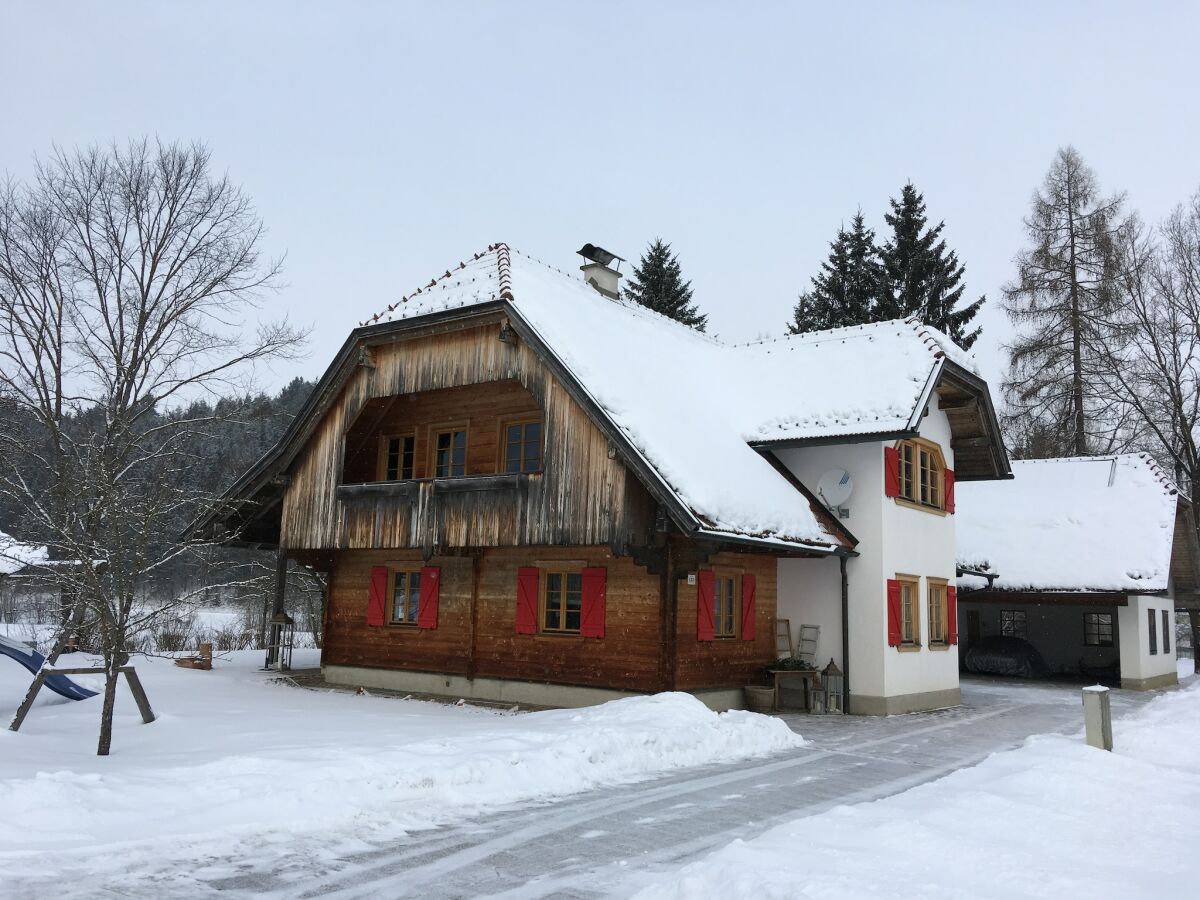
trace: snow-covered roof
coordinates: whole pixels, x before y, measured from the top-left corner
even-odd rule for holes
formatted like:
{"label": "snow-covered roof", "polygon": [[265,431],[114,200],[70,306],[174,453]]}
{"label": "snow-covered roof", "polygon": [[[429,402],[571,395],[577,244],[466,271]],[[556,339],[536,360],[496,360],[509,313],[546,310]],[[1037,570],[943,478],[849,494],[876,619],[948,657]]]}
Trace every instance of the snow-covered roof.
{"label": "snow-covered roof", "polygon": [[917,323],[899,320],[738,345],[726,344],[631,302],[609,300],[582,281],[500,244],[445,273],[364,324],[400,320],[502,300],[531,328],[683,503],[713,530],[797,542],[837,543],[814,514],[807,499],[749,444],[753,442],[889,433],[915,428],[943,358],[948,356],[973,373],[975,364],[944,335]]}
{"label": "snow-covered roof", "polygon": [[0,531],[0,576],[12,574],[32,565],[44,564],[50,558],[46,546],[39,546],[23,543]]}
{"label": "snow-covered roof", "polygon": [[[1146,453],[1115,456],[1013,461],[1013,480],[963,483],[957,486],[956,519],[957,554],[959,566],[996,573],[995,590],[1058,592],[1105,591],[1153,592],[1167,590],[1178,496],[1177,488]],[[984,579],[965,574],[958,582],[965,589],[985,587]]]}

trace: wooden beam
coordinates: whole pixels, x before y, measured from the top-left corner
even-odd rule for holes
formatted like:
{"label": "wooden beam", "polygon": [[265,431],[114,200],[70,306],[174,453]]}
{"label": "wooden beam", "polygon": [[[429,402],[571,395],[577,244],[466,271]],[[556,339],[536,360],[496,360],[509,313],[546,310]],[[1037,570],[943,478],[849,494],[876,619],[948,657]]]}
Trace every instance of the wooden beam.
{"label": "wooden beam", "polygon": [[977,398],[971,396],[950,400],[943,398],[939,396],[939,409],[945,411],[955,410],[964,411],[977,411],[979,406],[979,402]]}

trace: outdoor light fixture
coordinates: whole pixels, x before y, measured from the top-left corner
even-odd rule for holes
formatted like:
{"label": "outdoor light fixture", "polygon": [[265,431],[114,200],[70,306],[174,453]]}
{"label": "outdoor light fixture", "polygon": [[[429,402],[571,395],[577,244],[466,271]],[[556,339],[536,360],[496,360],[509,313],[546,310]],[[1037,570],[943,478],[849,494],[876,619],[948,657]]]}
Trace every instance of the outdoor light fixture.
{"label": "outdoor light fixture", "polygon": [[829,713],[843,713],[843,697],[844,675],[831,658],[829,663],[822,671],[822,693],[824,697],[824,712]]}

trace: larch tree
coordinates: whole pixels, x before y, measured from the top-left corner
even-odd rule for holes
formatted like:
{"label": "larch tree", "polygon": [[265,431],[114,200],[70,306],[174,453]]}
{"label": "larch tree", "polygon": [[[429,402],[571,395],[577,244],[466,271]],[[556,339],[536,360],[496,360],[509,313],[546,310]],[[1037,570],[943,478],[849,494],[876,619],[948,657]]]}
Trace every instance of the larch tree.
{"label": "larch tree", "polygon": [[878,302],[884,275],[873,231],[865,225],[863,216],[860,210],[852,220],[850,229],[840,228],[835,239],[830,245],[830,252],[819,273],[812,278],[810,289],[800,295],[787,329],[793,334],[877,321]]}
{"label": "larch tree", "polygon": [[[117,678],[144,633],[184,598],[151,596],[144,589],[150,576],[192,549],[174,527],[215,501],[216,485],[195,485],[187,475],[194,462],[188,443],[206,425],[185,414],[160,415],[165,408],[184,409],[193,398],[234,386],[255,362],[294,353],[303,336],[285,322],[257,325],[247,321],[278,274],[278,265],[262,259],[263,226],[247,196],[226,177],[212,172],[209,152],[204,146],[136,141],[125,146],[56,153],[38,166],[29,183],[8,182],[0,191],[0,396],[29,427],[28,432],[0,434],[0,491],[8,509],[18,511],[25,538],[48,546],[54,558],[71,563],[50,569],[68,601],[52,659],[72,629],[86,629],[106,672],[97,753],[110,753]],[[30,481],[31,463],[44,477]]]}
{"label": "larch tree", "polygon": [[969,349],[981,333],[981,328],[969,326],[985,302],[985,296],[963,306],[965,287],[962,281],[965,270],[954,251],[948,249],[942,235],[945,222],[929,227],[923,196],[909,183],[903,187],[899,200],[890,199],[891,211],[884,216],[892,233],[879,251],[884,276],[877,314],[878,319],[904,318],[915,315],[925,323],[944,332],[965,349]]}
{"label": "larch tree", "polygon": [[1096,348],[1108,342],[1111,319],[1117,306],[1118,284],[1122,266],[1119,235],[1127,226],[1123,195],[1102,196],[1095,174],[1072,146],[1059,149],[1040,189],[1034,193],[1031,214],[1024,220],[1029,246],[1017,256],[1017,276],[1005,286],[1003,306],[1017,332],[1008,347],[1009,369],[1001,387],[1007,404],[1006,429],[1014,447],[1024,444],[1029,433],[1057,436],[1053,446],[1041,448],[1043,453],[1058,456],[1110,452],[1121,441],[1122,423],[1097,396],[1098,363]]}
{"label": "larch tree", "polygon": [[670,244],[657,237],[650,245],[638,264],[634,266],[630,280],[623,290],[625,297],[701,332],[706,331],[707,315],[700,313],[697,305],[692,302],[693,293],[690,282],[683,279],[681,266],[677,254],[672,252]]}

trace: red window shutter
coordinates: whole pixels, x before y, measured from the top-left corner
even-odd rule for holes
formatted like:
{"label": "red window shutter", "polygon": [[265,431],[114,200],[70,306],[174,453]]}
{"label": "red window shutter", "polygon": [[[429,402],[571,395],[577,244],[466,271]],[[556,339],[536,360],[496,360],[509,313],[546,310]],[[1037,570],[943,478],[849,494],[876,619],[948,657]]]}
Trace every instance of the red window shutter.
{"label": "red window shutter", "polygon": [[605,634],[606,588],[606,568],[597,567],[582,569],[582,597],[580,634],[584,637],[603,638]]}
{"label": "red window shutter", "polygon": [[715,588],[715,574],[710,570],[703,570],[697,573],[697,640],[702,641],[714,641],[714,610]]}
{"label": "red window shutter", "polygon": [[390,579],[390,570],[385,566],[377,566],[371,568],[367,614],[367,625],[372,626],[383,626],[385,622],[385,612]]}
{"label": "red window shutter", "polygon": [[899,454],[896,447],[884,447],[885,486],[885,497],[898,497],[900,493],[899,460]]}
{"label": "red window shutter", "polygon": [[742,605],[741,638],[746,641],[753,641],[756,637],[756,579],[754,575],[743,575],[742,580]]}
{"label": "red window shutter", "polygon": [[516,618],[516,633],[521,634],[536,634],[539,600],[540,569],[534,567],[519,567],[518,572]]}
{"label": "red window shutter", "polygon": [[945,508],[946,512],[953,514],[955,511],[955,475],[953,470],[947,468],[944,473],[944,478]]}
{"label": "red window shutter", "polygon": [[947,639],[950,644],[958,644],[957,617],[957,590],[955,586],[951,585],[946,588],[946,593],[947,613],[946,617]]}
{"label": "red window shutter", "polygon": [[899,646],[901,642],[901,583],[894,579],[887,579],[887,602],[888,646]]}
{"label": "red window shutter", "polygon": [[440,588],[440,567],[433,567],[427,566],[420,569],[419,595],[417,625],[419,629],[437,629]]}

